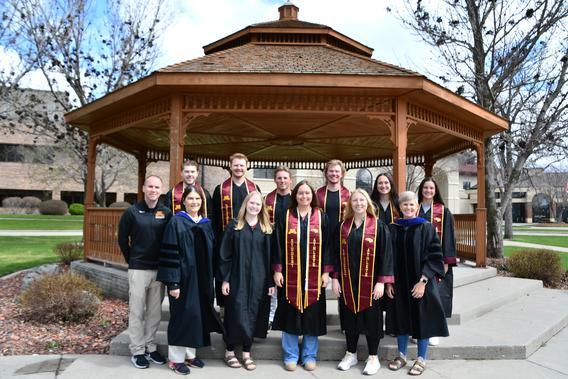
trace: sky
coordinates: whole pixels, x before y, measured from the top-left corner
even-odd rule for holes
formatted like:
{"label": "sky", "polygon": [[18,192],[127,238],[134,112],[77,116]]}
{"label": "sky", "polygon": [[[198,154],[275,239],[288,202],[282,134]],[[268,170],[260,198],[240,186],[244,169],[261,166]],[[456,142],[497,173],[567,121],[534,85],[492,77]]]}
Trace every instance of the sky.
{"label": "sky", "polygon": [[[374,49],[373,58],[384,61],[427,74],[429,48],[408,30],[403,27],[401,22],[393,14],[386,11],[387,6],[395,9],[401,0],[293,0],[294,4],[300,8],[299,15],[300,20],[326,25]],[[264,22],[278,19],[278,8],[285,0],[173,0],[173,11],[164,34],[163,43],[163,56],[158,63],[159,67],[202,56],[204,46],[254,23]]]}
{"label": "sky", "polygon": [[[299,20],[327,25],[337,31],[374,49],[373,58],[416,71],[436,80],[434,76],[430,75],[429,68],[437,66],[429,47],[407,29],[403,27],[402,22],[386,10],[388,6],[395,11],[400,8],[401,0],[293,0],[294,4],[299,7]],[[278,19],[278,7],[285,3],[285,0],[169,0],[168,16],[162,21],[164,29],[161,43],[162,55],[156,63],[155,69],[203,56],[203,46],[235,32],[249,25]],[[29,73],[22,85],[28,87],[39,89],[49,89],[41,71]],[[8,66],[18,61],[17,57],[1,60],[0,67]],[[4,50],[0,52],[6,59],[9,55]],[[64,86],[64,80],[57,80]],[[137,1],[131,0],[133,4]]]}

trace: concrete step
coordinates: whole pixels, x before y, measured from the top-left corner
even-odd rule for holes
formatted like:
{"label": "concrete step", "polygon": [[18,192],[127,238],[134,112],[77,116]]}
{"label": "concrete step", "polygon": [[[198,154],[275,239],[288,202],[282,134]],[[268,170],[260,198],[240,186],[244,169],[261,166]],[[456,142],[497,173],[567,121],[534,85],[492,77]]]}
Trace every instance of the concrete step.
{"label": "concrete step", "polygon": [[495,267],[478,268],[463,264],[461,264],[453,268],[454,280],[454,288],[463,286],[497,276],[497,271]]}
{"label": "concrete step", "polygon": [[515,300],[536,290],[542,288],[542,281],[497,276],[483,280],[474,282],[454,288],[453,307],[452,317],[448,320],[448,324],[453,325],[463,323],[481,316],[497,308]]}
{"label": "concrete step", "polygon": [[[450,337],[441,339],[441,345],[429,348],[429,359],[526,359],[540,346],[568,324],[568,292],[541,288],[524,295],[517,299],[463,324],[450,326]],[[320,338],[319,360],[339,361],[345,353],[345,339],[336,326],[329,326],[327,335]],[[267,339],[254,341],[253,352],[255,358],[263,360],[280,360],[282,355],[281,349],[280,332],[271,330]],[[199,356],[207,359],[222,359],[224,348],[221,335],[212,334],[212,346],[200,349]],[[129,355],[128,344],[130,339],[125,331],[111,341],[110,354],[121,355]],[[381,341],[379,353],[381,359],[391,359],[397,354],[396,341],[391,337],[387,337]],[[166,331],[158,331],[157,339],[160,352],[167,354],[167,340]],[[366,359],[366,341],[362,335],[359,342],[359,359]],[[409,348],[409,356],[414,357],[416,353],[416,346],[411,344]]]}

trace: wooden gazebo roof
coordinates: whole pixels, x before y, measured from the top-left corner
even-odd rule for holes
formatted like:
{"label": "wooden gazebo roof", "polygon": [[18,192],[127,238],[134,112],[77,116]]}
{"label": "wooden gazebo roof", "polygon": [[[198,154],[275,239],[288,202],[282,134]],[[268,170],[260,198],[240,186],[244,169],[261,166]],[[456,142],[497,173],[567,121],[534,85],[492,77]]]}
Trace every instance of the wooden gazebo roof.
{"label": "wooden gazebo roof", "polygon": [[396,119],[401,110],[400,99],[404,100],[405,116],[408,121],[408,141],[406,152],[409,162],[422,163],[426,157],[436,159],[482,142],[484,138],[507,128],[507,121],[412,71],[372,59],[372,49],[324,25],[308,23],[297,19],[298,8],[289,3],[279,8],[280,20],[252,25],[204,47],[205,56],[163,68],[136,82],[66,115],[67,121],[106,143],[138,156],[168,160],[172,141],[171,124],[178,121],[186,133],[182,143],[185,155],[195,157],[203,163],[223,166],[231,153],[237,151],[244,153],[258,166],[268,166],[286,161],[291,167],[320,167],[321,163],[333,158],[345,160],[349,167],[382,166],[391,165]]}

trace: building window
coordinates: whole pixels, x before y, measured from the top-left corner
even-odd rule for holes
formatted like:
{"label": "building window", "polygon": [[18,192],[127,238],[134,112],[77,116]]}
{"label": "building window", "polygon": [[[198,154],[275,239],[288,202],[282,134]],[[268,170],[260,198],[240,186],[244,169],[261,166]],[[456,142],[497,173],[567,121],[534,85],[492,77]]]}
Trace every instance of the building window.
{"label": "building window", "polygon": [[0,162],[34,163],[43,164],[53,164],[54,160],[55,148],[50,146],[29,145],[15,144],[0,144]]}
{"label": "building window", "polygon": [[254,168],[253,175],[254,178],[263,179],[272,179],[274,175],[274,168]]}
{"label": "building window", "polygon": [[463,184],[463,188],[464,190],[468,190],[471,189],[471,182],[469,181],[464,181]]}
{"label": "building window", "polygon": [[373,181],[371,172],[368,169],[364,168],[365,169],[360,169],[357,171],[356,180],[356,186],[357,188],[361,188],[365,190],[370,194],[372,191]]}

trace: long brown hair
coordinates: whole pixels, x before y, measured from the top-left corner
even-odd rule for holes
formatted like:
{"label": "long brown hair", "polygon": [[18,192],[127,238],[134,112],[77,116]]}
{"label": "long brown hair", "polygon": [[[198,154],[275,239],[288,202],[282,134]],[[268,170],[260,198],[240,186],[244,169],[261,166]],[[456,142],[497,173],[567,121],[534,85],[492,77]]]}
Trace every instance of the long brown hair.
{"label": "long brown hair", "polygon": [[316,193],[312,186],[311,186],[307,180],[303,180],[296,184],[296,185],[292,191],[290,199],[289,209],[294,209],[298,207],[297,195],[298,193],[299,188],[303,185],[307,185],[310,189],[312,194],[312,200],[310,204],[311,208],[316,209],[314,208],[318,208],[318,205]]}
{"label": "long brown hair", "polygon": [[421,182],[418,189],[417,193],[418,199],[418,204],[422,203],[423,197],[422,193],[424,185],[428,181],[433,183],[435,188],[435,193],[433,199],[433,203],[439,203],[445,206],[444,202],[440,193],[438,184],[437,183],[434,179],[433,177],[425,177]]}
{"label": "long brown hair", "polygon": [[262,232],[266,234],[272,234],[272,227],[266,208],[265,203],[261,195],[258,191],[251,191],[245,198],[238,213],[237,218],[237,223],[234,230],[242,230],[246,223],[246,219],[245,218],[247,210],[247,205],[251,198],[255,195],[259,197],[261,204],[261,209],[258,215],[258,219]]}

